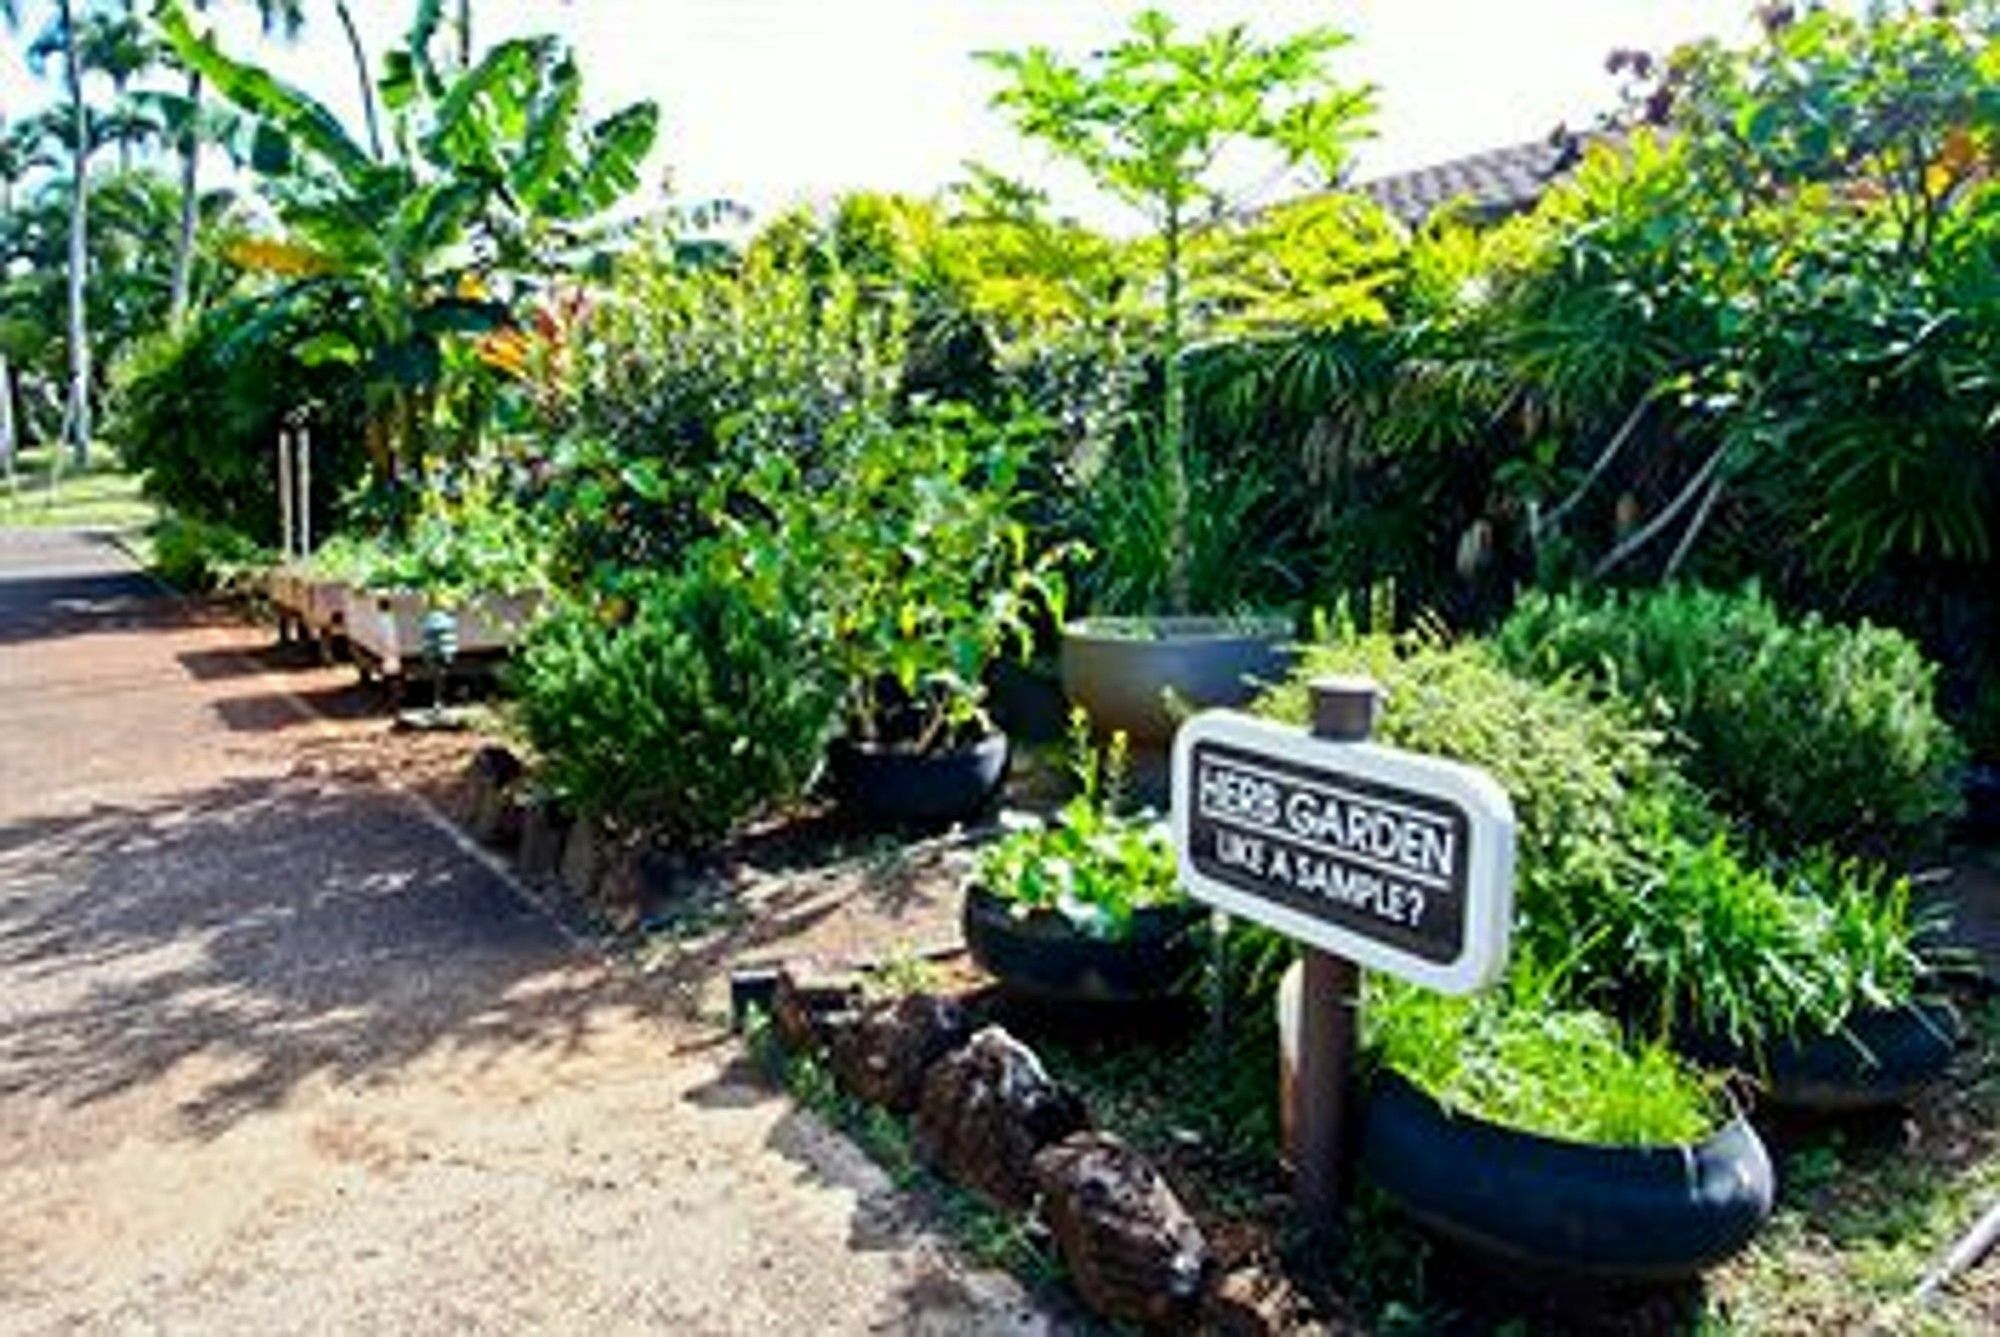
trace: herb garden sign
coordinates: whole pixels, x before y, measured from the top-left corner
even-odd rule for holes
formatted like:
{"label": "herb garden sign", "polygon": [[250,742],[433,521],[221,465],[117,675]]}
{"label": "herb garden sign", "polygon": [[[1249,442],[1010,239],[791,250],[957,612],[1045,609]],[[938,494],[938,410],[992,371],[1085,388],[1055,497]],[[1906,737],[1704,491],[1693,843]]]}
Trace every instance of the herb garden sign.
{"label": "herb garden sign", "polygon": [[1174,740],[1173,826],[1182,884],[1193,898],[1296,940],[1307,948],[1300,1044],[1297,1167],[1301,1208],[1316,1221],[1330,1220],[1342,1187],[1345,1108],[1362,965],[1447,993],[1468,994],[1495,982],[1506,963],[1513,908],[1514,813],[1505,791],[1485,772],[1447,760],[1369,742],[1381,690],[1368,679],[1327,679],[1312,684],[1313,727],[1309,732],[1230,711],[1206,711],[1185,723]]}

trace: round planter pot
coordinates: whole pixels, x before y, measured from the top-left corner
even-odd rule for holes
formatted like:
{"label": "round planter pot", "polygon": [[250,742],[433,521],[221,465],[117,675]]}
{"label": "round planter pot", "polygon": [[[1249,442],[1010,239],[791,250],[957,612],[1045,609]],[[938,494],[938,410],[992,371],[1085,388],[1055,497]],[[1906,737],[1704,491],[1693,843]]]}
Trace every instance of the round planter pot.
{"label": "round planter pot", "polygon": [[[1865,1011],[1853,1017],[1839,1033],[1784,1042],[1768,1050],[1761,1072],[1764,1100],[1783,1108],[1826,1113],[1854,1112],[1903,1103],[1944,1076],[1954,1057],[1963,1027],[1956,1010],[1942,1001],[1919,1001],[1896,1008]],[[1760,1072],[1752,1061],[1743,1065],[1747,1071]]]}
{"label": "round planter pot", "polygon": [[1775,1185],[1769,1155],[1749,1122],[1739,1116],[1699,1143],[1653,1147],[1614,1147],[1556,1141],[1454,1113],[1398,1075],[1383,1072],[1371,1084],[1362,1121],[1362,1171],[1417,1222],[1484,1253],[1541,1268],[1619,1278],[1666,1280],[1692,1277],[1740,1252],[1769,1218]]}
{"label": "round planter pot", "polygon": [[1966,768],[1961,780],[1961,792],[1966,807],[1960,823],[1960,832],[1965,839],[1982,844],[2000,841],[2000,766],[1974,765]]}
{"label": "round planter pot", "polygon": [[1265,684],[1280,680],[1290,664],[1291,623],[1283,619],[1200,618],[1083,619],[1064,626],[1060,649],[1060,675],[1065,694],[1088,713],[1095,728],[1104,733],[1124,731],[1137,747],[1161,747],[1171,740],[1179,719],[1171,701],[1191,709],[1243,705]]}
{"label": "round planter pot", "polygon": [[975,817],[991,803],[1005,777],[1010,755],[1008,735],[997,731],[968,747],[944,752],[922,753],[874,747],[844,739],[835,740],[829,750],[829,774],[837,803],[873,823],[900,825],[936,825]]}
{"label": "round planter pot", "polygon": [[1011,904],[979,888],[967,888],[962,915],[962,931],[971,956],[1012,995],[1039,1002],[1128,1004],[1158,1002],[1184,995],[1199,966],[1201,942],[1197,930],[1207,913],[1196,906],[1155,907],[1135,911],[1128,936],[1112,942],[1082,935],[1060,914],[1039,910],[1017,918]]}

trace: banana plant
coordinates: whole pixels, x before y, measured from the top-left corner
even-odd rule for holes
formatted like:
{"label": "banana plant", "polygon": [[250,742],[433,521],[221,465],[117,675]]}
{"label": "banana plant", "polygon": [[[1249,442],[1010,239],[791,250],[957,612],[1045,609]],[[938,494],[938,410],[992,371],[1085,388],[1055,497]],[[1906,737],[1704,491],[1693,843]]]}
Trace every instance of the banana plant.
{"label": "banana plant", "polygon": [[326,106],[258,66],[223,54],[212,37],[197,34],[178,0],[164,0],[156,16],[164,39],[184,66],[199,73],[220,98],[280,137],[264,144],[256,162],[285,231],[239,252],[244,261],[281,277],[267,300],[278,305],[338,293],[334,308],[350,313],[345,328],[318,330],[293,351],[304,362],[352,364],[367,384],[370,445],[379,469],[392,477],[420,463],[430,444],[449,365],[447,343],[508,328],[523,300],[582,261],[595,234],[592,224],[635,186],[657,135],[658,108],[643,101],[595,121],[584,118],[581,72],[572,53],[554,36],[515,39],[495,45],[470,64],[439,62],[431,52],[441,30],[436,0],[419,0],[409,35],[387,58],[376,87],[386,119],[381,149],[353,135]]}

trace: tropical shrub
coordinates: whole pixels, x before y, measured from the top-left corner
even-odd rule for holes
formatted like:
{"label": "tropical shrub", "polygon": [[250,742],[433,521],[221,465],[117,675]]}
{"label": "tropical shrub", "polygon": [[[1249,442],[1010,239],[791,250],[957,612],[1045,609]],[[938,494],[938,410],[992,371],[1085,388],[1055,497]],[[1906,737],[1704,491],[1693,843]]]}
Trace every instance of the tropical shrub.
{"label": "tropical shrub", "polygon": [[992,422],[960,406],[918,411],[905,426],[859,419],[841,432],[833,463],[841,483],[828,494],[796,489],[789,504],[807,509],[789,531],[812,527],[818,537],[808,548],[816,570],[816,600],[825,617],[831,666],[847,686],[843,710],[850,737],[873,743],[893,743],[924,751],[992,727],[984,708],[988,669],[1005,654],[1027,657],[1039,619],[1061,619],[1064,547],[1038,547],[1022,516],[1021,474],[1044,431],[1039,421],[1019,416]]}
{"label": "tropical shrub", "polygon": [[1841,626],[1813,614],[1790,619],[1754,587],[1739,593],[1674,587],[1592,599],[1530,594],[1496,634],[1495,647],[1512,668],[1540,678],[1575,676],[1605,694],[1644,703],[1679,740],[1685,772],[1748,830],[1791,853],[1826,841],[1852,851],[1894,852],[1920,845],[1957,811],[1961,748],[1933,705],[1933,668],[1906,636],[1865,623]]}
{"label": "tropical shrub", "polygon": [[885,417],[893,407],[907,350],[907,308],[894,294],[868,293],[840,269],[791,266],[781,246],[755,246],[736,266],[690,266],[671,238],[653,233],[627,253],[582,328],[555,421],[563,437],[553,457],[548,488],[553,512],[561,518],[565,562],[581,574],[671,562],[684,545],[708,534],[708,493],[759,468],[766,455],[788,458],[812,487],[835,481],[824,460],[830,434],[858,415]]}
{"label": "tropical shrub", "polygon": [[542,773],[554,794],[577,810],[695,845],[719,841],[745,820],[800,795],[816,771],[835,718],[837,694],[797,616],[761,602],[721,564],[698,552],[682,570],[630,586],[622,605],[564,604],[533,630],[521,652],[513,680],[523,729],[542,760]]}
{"label": "tropical shrub", "polygon": [[1576,684],[1518,678],[1483,644],[1351,637],[1309,650],[1292,681],[1264,697],[1259,710],[1303,724],[1310,679],[1328,673],[1368,673],[1384,685],[1389,699],[1378,732],[1385,742],[1482,766],[1509,792],[1517,817],[1516,940],[1527,959],[1557,964],[1570,1002],[1605,1008],[1656,1035],[1690,1032],[1723,1037],[1751,1049],[1786,1033],[1834,1031],[1855,1008],[1908,997],[1921,974],[1903,884],[1884,890],[1865,868],[1814,856],[1802,861],[1761,865],[1660,752],[1657,735],[1614,701],[1593,700]]}
{"label": "tropical shrub", "polygon": [[1115,940],[1127,933],[1135,911],[1181,901],[1176,854],[1169,833],[1154,813],[1126,813],[1127,740],[1118,733],[1100,756],[1085,716],[1079,711],[1072,717],[1070,769],[1078,790],[1048,822],[1032,818],[981,852],[977,874],[978,886],[1022,915],[1041,910],[1061,915],[1086,937]]}
{"label": "tropical shrub", "polygon": [[164,582],[184,591],[207,591],[221,588],[244,575],[267,564],[272,553],[238,531],[212,522],[169,514],[150,528],[151,567]]}
{"label": "tropical shrub", "polygon": [[291,413],[310,414],[313,528],[316,533],[330,534],[343,517],[340,502],[367,469],[367,457],[355,422],[362,386],[352,369],[334,365],[304,366],[291,353],[292,344],[340,317],[335,308],[303,302],[276,313],[240,300],[207,308],[181,329],[141,345],[120,369],[104,431],[129,466],[143,473],[146,495],[189,520],[221,525],[274,548],[280,541],[277,442]]}

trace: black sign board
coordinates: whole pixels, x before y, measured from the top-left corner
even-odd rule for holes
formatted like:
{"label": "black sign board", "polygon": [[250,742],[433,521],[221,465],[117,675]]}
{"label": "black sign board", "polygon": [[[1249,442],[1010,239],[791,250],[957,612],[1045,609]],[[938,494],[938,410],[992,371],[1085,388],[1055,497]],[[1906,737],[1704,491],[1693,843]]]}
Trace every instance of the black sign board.
{"label": "black sign board", "polygon": [[1184,724],[1175,745],[1174,822],[1184,884],[1195,897],[1335,954],[1449,992],[1469,992],[1491,981],[1504,962],[1512,905],[1513,816],[1506,795],[1485,774],[1458,764],[1364,742],[1331,742],[1295,729],[1231,712],[1208,712]]}

